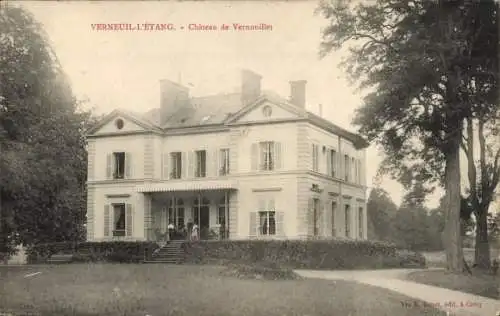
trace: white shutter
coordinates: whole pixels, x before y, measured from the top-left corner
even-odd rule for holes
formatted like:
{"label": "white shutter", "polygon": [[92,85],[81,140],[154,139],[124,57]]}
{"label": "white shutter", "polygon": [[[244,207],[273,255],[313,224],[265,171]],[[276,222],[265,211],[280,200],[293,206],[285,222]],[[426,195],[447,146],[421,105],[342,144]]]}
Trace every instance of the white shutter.
{"label": "white shutter", "polygon": [[111,225],[110,216],[110,205],[104,205],[104,236],[106,237],[110,236],[110,229]]}
{"label": "white shutter", "polygon": [[308,202],[308,206],[307,213],[308,214],[307,218],[308,232],[308,236],[309,234],[313,235],[314,233],[314,203],[313,198],[309,198]]}
{"label": "white shutter", "polygon": [[113,177],[113,165],[112,154],[107,154],[106,159],[106,179],[112,179]]}
{"label": "white shutter", "polygon": [[330,176],[332,175],[332,160],[331,151],[329,148],[327,151],[327,175]]}
{"label": "white shutter", "polygon": [[251,146],[251,171],[256,171],[258,170],[259,162],[258,143],[253,143]]}
{"label": "white shutter", "polygon": [[194,152],[192,151],[190,151],[186,154],[188,154],[187,161],[188,159],[187,172],[187,178],[191,178],[194,177],[195,165],[195,159]]}
{"label": "white shutter", "polygon": [[275,213],[276,219],[276,232],[277,236],[283,237],[287,236],[285,235],[284,226],[284,212],[277,212]]}
{"label": "white shutter", "polygon": [[188,153],[186,152],[182,152],[181,155],[181,178],[188,178],[189,176],[189,163],[188,158],[189,160]]}
{"label": "white shutter", "polygon": [[169,179],[169,161],[170,157],[169,153],[163,153],[162,160],[162,178],[165,179]]}
{"label": "white shutter", "polygon": [[256,237],[257,235],[257,227],[258,219],[257,212],[250,212],[249,225],[249,237]]}
{"label": "white shutter", "polygon": [[322,200],[319,201],[319,205],[318,224],[318,231],[320,236],[324,236],[326,235],[326,231],[325,222],[326,224],[325,217],[326,219],[325,212],[325,202]]}
{"label": "white shutter", "polygon": [[126,204],[126,236],[132,236],[133,234],[133,212],[132,205],[130,204]]}
{"label": "white shutter", "polygon": [[283,167],[283,163],[282,146],[280,142],[274,142],[274,157],[275,169],[278,170],[282,169]]}
{"label": "white shutter", "polygon": [[129,153],[125,153],[125,178],[128,179],[132,178],[132,165],[131,154]]}

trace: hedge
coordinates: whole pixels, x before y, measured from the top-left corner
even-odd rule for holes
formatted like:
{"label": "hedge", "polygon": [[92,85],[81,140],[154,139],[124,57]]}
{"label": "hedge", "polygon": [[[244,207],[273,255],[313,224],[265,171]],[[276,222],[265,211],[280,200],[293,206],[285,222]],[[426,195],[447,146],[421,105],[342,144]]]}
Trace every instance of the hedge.
{"label": "hedge", "polygon": [[132,263],[141,262],[146,258],[151,258],[152,253],[159,246],[153,242],[129,241],[110,241],[108,242],[82,242],[78,243],[66,242],[42,244],[34,245],[27,248],[27,259],[28,263],[45,263],[49,257],[54,254],[73,254],[73,261],[88,262],[128,262]]}
{"label": "hedge", "polygon": [[331,240],[309,240],[305,241],[295,240],[247,240],[186,242],[183,246],[186,252],[187,261],[191,263],[206,264],[222,262],[251,262],[271,266],[278,266],[292,268],[321,269],[365,269],[396,268],[403,267],[405,263],[395,245],[381,242],[362,240],[335,239]]}

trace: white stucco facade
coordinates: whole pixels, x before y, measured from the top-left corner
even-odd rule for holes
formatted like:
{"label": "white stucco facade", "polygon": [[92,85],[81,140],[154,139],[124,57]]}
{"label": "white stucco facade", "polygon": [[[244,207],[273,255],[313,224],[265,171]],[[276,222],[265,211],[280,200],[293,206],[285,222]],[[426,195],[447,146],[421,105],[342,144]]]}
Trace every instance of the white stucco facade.
{"label": "white stucco facade", "polygon": [[[154,240],[167,230],[168,222],[180,226],[195,222],[207,231],[213,231],[220,234],[222,225],[225,232],[223,238],[236,239],[261,238],[280,238],[297,239],[343,237],[367,239],[366,214],[366,167],[365,145],[360,147],[358,137],[342,130],[298,107],[263,96],[217,124],[204,124],[174,128],[161,128],[125,112],[117,110],[107,116],[88,134],[88,181],[87,240],[92,241],[117,240]],[[123,175],[116,178],[116,166],[112,166],[115,153],[124,153]],[[119,216],[125,216],[125,227],[116,228],[120,221]],[[334,164],[330,163],[331,150],[335,151]],[[227,150],[228,163],[221,157],[227,153],[221,150]],[[181,153],[179,161],[174,158],[175,152]],[[348,155],[350,163],[346,166],[344,155]],[[197,174],[197,168],[204,169],[203,174]],[[117,123],[120,119],[123,125],[119,130]],[[196,151],[204,152],[203,156],[196,156]],[[220,166],[230,167],[224,173]],[[351,176],[345,178],[346,169]],[[123,210],[115,206],[124,205]]]}

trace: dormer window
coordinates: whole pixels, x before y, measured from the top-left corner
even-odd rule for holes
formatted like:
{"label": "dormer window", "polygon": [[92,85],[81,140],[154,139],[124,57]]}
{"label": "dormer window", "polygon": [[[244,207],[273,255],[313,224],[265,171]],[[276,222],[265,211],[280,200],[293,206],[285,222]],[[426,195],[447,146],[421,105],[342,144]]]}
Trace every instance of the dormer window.
{"label": "dormer window", "polygon": [[122,119],[118,119],[115,121],[115,125],[118,130],[121,130],[124,126],[124,121]]}

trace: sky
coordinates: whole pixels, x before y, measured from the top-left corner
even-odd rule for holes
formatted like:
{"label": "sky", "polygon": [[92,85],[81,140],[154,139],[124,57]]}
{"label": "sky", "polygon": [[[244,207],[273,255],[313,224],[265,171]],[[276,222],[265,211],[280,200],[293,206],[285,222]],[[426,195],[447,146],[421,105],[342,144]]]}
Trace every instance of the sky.
{"label": "sky", "polygon": [[[75,94],[80,98],[88,98],[92,107],[99,113],[103,114],[119,108],[142,112],[159,107],[159,79],[177,80],[190,86],[190,95],[197,96],[236,91],[240,86],[239,69],[249,69],[262,75],[262,89],[273,90],[284,97],[289,97],[289,80],[307,80],[306,104],[308,110],[318,114],[319,104],[322,104],[322,116],[340,126],[355,132],[355,127],[350,124],[355,111],[362,103],[362,95],[349,85],[346,74],[338,66],[343,57],[347,56],[345,51],[334,52],[323,59],[319,59],[319,44],[321,40],[321,30],[328,22],[320,16],[313,13],[318,3],[314,1],[280,2],[214,2],[25,2],[20,4],[31,11],[47,32],[54,50],[71,81]],[[145,24],[173,24],[177,30],[102,31],[94,24],[107,24],[111,23],[140,24],[143,29]],[[369,189],[382,157],[378,150],[372,145],[367,151],[367,178]],[[395,181],[384,178],[379,185],[388,192],[395,203],[399,204],[404,193],[401,186]],[[272,29],[264,31],[236,31],[232,29],[233,23],[271,25]],[[218,26],[218,31],[189,30],[189,24]],[[439,198],[439,191],[428,199],[428,206],[436,206]],[[227,31],[220,30],[223,23],[230,27]]]}

